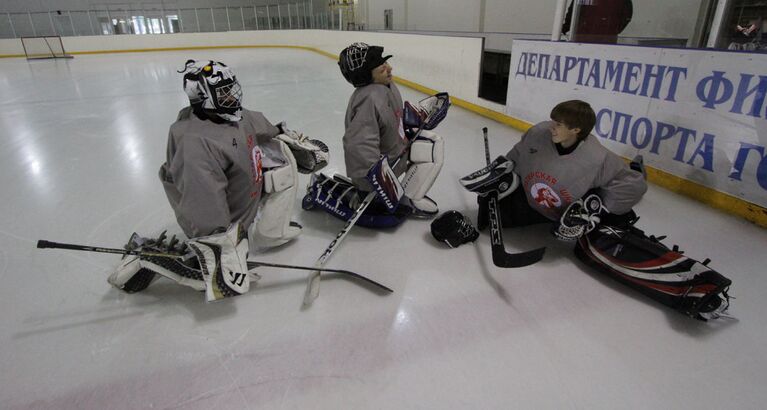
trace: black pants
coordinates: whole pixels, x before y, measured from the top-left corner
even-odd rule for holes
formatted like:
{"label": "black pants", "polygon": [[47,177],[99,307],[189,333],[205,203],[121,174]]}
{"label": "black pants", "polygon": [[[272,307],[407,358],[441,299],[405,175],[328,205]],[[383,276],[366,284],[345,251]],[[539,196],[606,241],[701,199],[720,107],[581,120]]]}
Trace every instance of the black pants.
{"label": "black pants", "polygon": [[[510,195],[499,201],[499,208],[501,219],[501,226],[507,228],[524,226],[545,223],[553,223],[551,220],[539,213],[528,204],[525,192],[522,188],[518,188]],[[633,222],[638,219],[633,210],[621,215],[609,213],[601,215],[601,223],[617,227],[623,227]],[[478,214],[478,229],[483,230],[488,224],[488,198],[480,196],[478,198],[479,209]],[[588,191],[584,197],[596,191]]]}
{"label": "black pants", "polygon": [[[518,227],[543,223],[550,223],[550,220],[529,206],[523,188],[518,188],[513,193],[499,201],[499,209],[501,220],[501,225],[506,228],[513,227]],[[478,203],[479,207],[478,216],[478,229],[484,229],[488,224],[488,197],[478,196]]]}

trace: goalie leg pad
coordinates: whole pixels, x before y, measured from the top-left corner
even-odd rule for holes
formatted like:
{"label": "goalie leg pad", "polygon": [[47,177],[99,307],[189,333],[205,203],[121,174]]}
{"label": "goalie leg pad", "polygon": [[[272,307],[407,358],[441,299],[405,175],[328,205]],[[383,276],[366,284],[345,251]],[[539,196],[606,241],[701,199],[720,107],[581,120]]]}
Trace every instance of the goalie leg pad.
{"label": "goalie leg pad", "polygon": [[[106,280],[115,287],[128,293],[134,293],[144,290],[161,275],[176,282],[200,291],[205,289],[202,274],[198,267],[193,265],[194,260],[187,263],[179,259],[171,257],[126,255],[112,274]],[[175,236],[172,241],[172,245],[165,247],[163,243],[164,233],[156,240],[141,237],[134,232],[126,246],[128,250],[179,254],[174,247]]]}
{"label": "goalie leg pad", "polygon": [[239,222],[231,225],[226,232],[192,239],[187,243],[198,258],[205,284],[206,300],[210,302],[246,293],[249,289],[250,279],[247,263],[248,251],[248,242],[247,238],[240,239],[240,227]]}
{"label": "goalie leg pad", "polygon": [[259,209],[254,223],[250,226],[249,236],[251,244],[256,248],[262,247],[266,248],[278,246],[286,243],[293,239],[301,233],[301,227],[290,220],[297,192],[298,178],[295,159],[285,143],[279,142],[281,149],[289,165],[264,172],[264,197],[259,205]]}
{"label": "goalie leg pad", "polygon": [[[358,191],[347,177],[339,175],[331,177],[321,173],[313,174],[302,202],[302,209],[309,210],[318,207],[333,216],[341,220],[346,221],[350,219],[366,194]],[[359,218],[356,225],[368,228],[377,229],[394,227],[402,223],[412,210],[401,203],[394,212],[388,212],[385,206],[377,202],[373,202]]]}
{"label": "goalie leg pad", "polygon": [[575,248],[575,254],[579,259],[655,300],[691,317],[704,321],[723,316],[729,305],[728,289],[732,281],[710,268],[705,264],[683,256],[676,247],[671,250],[654,237],[648,237],[640,230],[632,226],[622,229],[604,225],[580,238]]}
{"label": "goalie leg pad", "polygon": [[402,184],[405,190],[405,194],[411,201],[413,206],[416,210],[429,215],[436,215],[438,211],[437,204],[430,198],[425,195],[434,183],[441,170],[444,160],[444,141],[439,135],[428,131],[422,131],[421,135],[411,146],[409,158],[410,164],[404,176]]}

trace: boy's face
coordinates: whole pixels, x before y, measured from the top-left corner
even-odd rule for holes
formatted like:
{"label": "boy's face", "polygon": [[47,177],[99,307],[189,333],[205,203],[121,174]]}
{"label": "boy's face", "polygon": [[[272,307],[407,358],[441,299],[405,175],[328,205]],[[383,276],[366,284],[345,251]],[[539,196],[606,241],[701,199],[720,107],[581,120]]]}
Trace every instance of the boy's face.
{"label": "boy's face", "polygon": [[551,134],[552,132],[552,142],[561,144],[564,147],[572,146],[576,141],[577,143],[578,133],[582,130],[579,128],[569,128],[566,124],[552,119]]}
{"label": "boy's face", "polygon": [[392,68],[387,61],[372,70],[372,75],[373,83],[387,85],[387,86],[391,83],[392,79]]}

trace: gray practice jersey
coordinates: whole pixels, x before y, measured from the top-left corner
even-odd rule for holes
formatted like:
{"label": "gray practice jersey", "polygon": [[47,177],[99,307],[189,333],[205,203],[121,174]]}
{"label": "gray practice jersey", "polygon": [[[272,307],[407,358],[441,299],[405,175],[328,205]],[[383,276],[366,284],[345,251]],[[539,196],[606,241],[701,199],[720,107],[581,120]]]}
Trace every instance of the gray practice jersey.
{"label": "gray practice jersey", "polygon": [[[386,154],[391,162],[401,155],[407,144],[402,121],[403,102],[399,90],[393,82],[388,86],[374,83],[363,87],[356,88],[349,101],[346,112],[345,121],[345,133],[343,139],[344,155],[347,175],[352,179],[357,187],[364,190],[371,190],[370,186],[365,177],[373,164],[379,160],[381,154]],[[395,171],[398,176],[407,169],[407,160],[399,161]]]}
{"label": "gray practice jersey", "polygon": [[264,164],[280,152],[277,140],[272,140],[280,131],[260,113],[242,109],[242,120],[236,123],[217,123],[201,119],[194,114],[190,106],[180,110],[177,120],[170,128],[167,146],[167,159],[160,169],[159,174],[169,201],[184,232],[190,238],[208,235],[220,228],[226,229],[231,223],[239,221],[246,230],[255,218],[262,191]]}
{"label": "gray practice jersey", "polygon": [[579,144],[573,152],[560,156],[551,138],[551,122],[547,121],[538,124],[527,131],[506,157],[516,163],[515,171],[521,178],[520,190],[524,188],[529,205],[543,215],[552,220],[558,219],[570,203],[582,197],[592,188],[597,188],[605,206],[610,213],[621,214],[628,212],[641,198],[648,188],[641,173],[631,170],[621,158],[601,145],[594,136],[589,136]]}

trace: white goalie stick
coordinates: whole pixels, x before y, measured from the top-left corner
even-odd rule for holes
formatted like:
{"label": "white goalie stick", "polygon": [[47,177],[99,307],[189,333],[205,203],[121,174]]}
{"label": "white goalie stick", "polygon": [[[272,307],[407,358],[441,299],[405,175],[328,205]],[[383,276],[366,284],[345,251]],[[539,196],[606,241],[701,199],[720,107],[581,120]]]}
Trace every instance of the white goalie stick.
{"label": "white goalie stick", "polygon": [[[489,198],[488,203],[488,213],[490,226],[492,258],[495,266],[506,268],[513,268],[531,265],[541,260],[546,248],[544,247],[520,253],[510,253],[506,252],[503,240],[502,228],[498,202],[498,195],[497,191],[493,191],[488,194]],[[489,150],[488,131],[487,127],[482,128],[484,141],[485,155],[487,166],[491,163]]]}
{"label": "white goalie stick", "polygon": [[[376,191],[374,190],[367,194],[343,227],[315,263],[316,270],[309,274],[307,286],[303,301],[303,307],[309,307],[319,295],[319,288],[321,276],[320,271],[322,267],[334,251],[337,249],[353,226],[376,197]],[[434,121],[436,116],[441,116],[440,121],[446,114],[447,108],[450,105],[448,93],[438,93],[433,103],[428,109],[426,117],[422,122],[414,137],[408,141],[406,148],[403,150],[403,154],[395,161],[391,168],[395,168],[413,142],[419,137],[421,133],[431,121]]]}
{"label": "white goalie stick", "polygon": [[[142,257],[158,257],[178,259],[188,259],[187,255],[158,252],[132,250],[89,246],[54,242],[40,239],[37,243],[37,248],[46,249],[61,249],[125,255],[132,255]],[[317,269],[316,267],[274,263],[258,261],[248,260],[247,265],[249,270],[253,270],[259,267],[269,267],[302,270],[309,270],[313,271]],[[394,292],[390,288],[353,271],[337,269],[321,268],[323,272],[344,274],[363,281],[388,292]]]}

